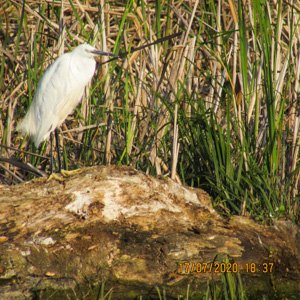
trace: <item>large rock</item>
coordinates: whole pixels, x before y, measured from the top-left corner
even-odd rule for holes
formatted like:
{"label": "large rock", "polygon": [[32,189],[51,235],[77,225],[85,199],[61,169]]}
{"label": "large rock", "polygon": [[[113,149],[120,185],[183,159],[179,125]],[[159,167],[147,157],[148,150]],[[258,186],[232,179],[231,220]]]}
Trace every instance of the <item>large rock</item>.
{"label": "large rock", "polygon": [[61,180],[52,180],[40,179],[16,186],[0,186],[0,299],[20,299],[37,297],[43,299],[64,299],[64,295],[68,297],[92,299],[95,287],[105,280],[107,287],[113,287],[113,299],[128,299],[139,294],[155,295],[154,285],[164,286],[169,294],[175,297],[186,289],[188,283],[199,294],[210,278],[218,280],[226,270],[234,275],[241,274],[244,281],[244,289],[250,288],[253,293],[266,290],[273,295],[286,295],[300,289],[300,266],[299,262],[300,239],[299,228],[289,222],[278,221],[274,226],[262,226],[245,217],[237,217],[227,220],[220,216],[212,207],[209,196],[201,190],[184,187],[168,179],[157,179],[127,167],[95,167],[83,169],[80,173]]}

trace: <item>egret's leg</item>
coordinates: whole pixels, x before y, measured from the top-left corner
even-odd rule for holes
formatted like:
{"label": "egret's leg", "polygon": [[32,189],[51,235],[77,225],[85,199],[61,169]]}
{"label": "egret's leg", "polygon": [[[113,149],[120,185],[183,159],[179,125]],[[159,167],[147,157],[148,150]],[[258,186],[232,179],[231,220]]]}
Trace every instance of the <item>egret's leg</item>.
{"label": "egret's leg", "polygon": [[55,130],[56,147],[58,162],[58,172],[60,173],[62,169],[61,155],[60,152],[59,137],[59,132],[57,127]]}
{"label": "egret's leg", "polygon": [[[53,132],[50,133],[51,151],[51,173],[47,180],[48,181],[53,180],[57,180],[61,182],[65,181],[64,180],[63,176],[59,175],[61,174],[53,173],[53,161],[54,163],[53,154]],[[61,164],[59,146],[59,139],[57,128],[55,131],[56,147],[56,149],[58,157],[58,168],[59,168],[58,172],[61,172]]]}
{"label": "egret's leg", "polygon": [[53,174],[53,165],[54,161],[53,160],[53,134],[51,131],[50,136],[50,174]]}

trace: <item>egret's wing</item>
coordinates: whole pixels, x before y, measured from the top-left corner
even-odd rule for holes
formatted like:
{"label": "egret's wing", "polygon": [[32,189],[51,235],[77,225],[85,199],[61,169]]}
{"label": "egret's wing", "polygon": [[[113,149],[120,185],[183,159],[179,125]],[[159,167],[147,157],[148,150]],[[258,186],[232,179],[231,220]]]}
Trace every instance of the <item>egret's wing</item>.
{"label": "egret's wing", "polygon": [[39,83],[32,105],[34,112],[36,127],[36,135],[33,137],[36,145],[48,137],[51,131],[52,131],[63,122],[67,115],[71,113],[79,102],[84,92],[84,88],[87,83],[86,81],[80,80],[80,77],[74,68],[72,57],[72,53],[66,53],[60,57],[47,69]]}

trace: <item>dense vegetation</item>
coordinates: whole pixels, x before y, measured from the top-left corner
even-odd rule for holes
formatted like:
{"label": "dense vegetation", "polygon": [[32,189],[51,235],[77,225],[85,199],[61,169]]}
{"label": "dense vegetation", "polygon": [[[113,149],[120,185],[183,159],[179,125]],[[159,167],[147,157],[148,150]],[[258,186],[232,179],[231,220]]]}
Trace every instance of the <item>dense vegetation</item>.
{"label": "dense vegetation", "polygon": [[299,221],[299,108],[300,38],[299,34],[300,8],[296,2],[255,0],[201,1],[196,0],[184,1],[171,0],[159,1],[76,1],[28,1],[9,0],[1,1],[0,98],[0,182],[10,184],[30,179],[33,175],[12,164],[17,160],[31,164],[40,170],[49,171],[50,143],[46,141],[38,150],[27,138],[20,137],[14,129],[29,107],[38,82],[46,68],[60,53],[68,51],[82,42],[88,42],[101,49],[118,53],[176,32],[182,32],[181,36],[130,54],[125,59],[101,64],[81,104],[62,126],[61,143],[65,168],[69,169],[98,164],[127,164],[154,175],[169,176],[188,185],[205,188],[213,197],[217,208],[227,214],[249,214],[260,220],[283,215]]}

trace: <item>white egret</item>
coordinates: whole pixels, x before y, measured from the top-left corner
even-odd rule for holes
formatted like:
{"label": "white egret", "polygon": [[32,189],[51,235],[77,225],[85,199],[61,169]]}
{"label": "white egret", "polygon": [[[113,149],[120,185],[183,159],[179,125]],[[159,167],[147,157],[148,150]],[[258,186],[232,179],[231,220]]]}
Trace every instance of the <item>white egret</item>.
{"label": "white egret", "polygon": [[90,81],[94,74],[96,65],[95,56],[100,55],[115,56],[114,54],[97,50],[91,45],[85,43],[76,47],[72,52],[66,53],[57,58],[51,66],[46,71],[40,80],[37,89],[30,107],[25,117],[16,129],[24,134],[29,134],[37,147],[43,141],[48,138],[50,133],[63,123],[66,118],[75,108],[81,100],[86,86]]}

